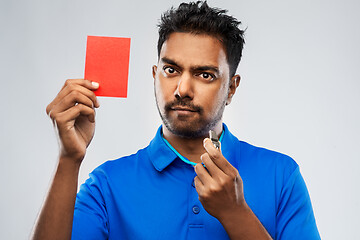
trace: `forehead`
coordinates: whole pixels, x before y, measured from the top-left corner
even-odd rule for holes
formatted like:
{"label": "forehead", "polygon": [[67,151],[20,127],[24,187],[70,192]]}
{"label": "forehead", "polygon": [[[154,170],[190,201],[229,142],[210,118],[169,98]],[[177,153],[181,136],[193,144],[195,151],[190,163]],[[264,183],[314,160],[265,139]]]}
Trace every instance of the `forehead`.
{"label": "forehead", "polygon": [[190,65],[202,66],[211,65],[221,67],[227,67],[227,61],[225,51],[223,45],[221,41],[215,37],[208,35],[204,34],[200,34],[186,33],[175,32],[175,33],[170,34],[169,38],[165,41],[161,49],[160,54],[160,59],[164,58],[168,58],[175,61],[180,64],[185,66]]}

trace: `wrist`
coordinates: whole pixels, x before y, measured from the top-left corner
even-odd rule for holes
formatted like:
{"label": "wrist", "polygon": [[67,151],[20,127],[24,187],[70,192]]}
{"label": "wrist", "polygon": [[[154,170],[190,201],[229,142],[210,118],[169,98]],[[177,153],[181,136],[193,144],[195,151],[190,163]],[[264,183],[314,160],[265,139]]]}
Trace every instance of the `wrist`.
{"label": "wrist", "polygon": [[58,164],[58,169],[66,169],[67,171],[72,170],[76,171],[78,172],[80,168],[82,161],[83,158],[73,157],[60,155],[59,157]]}
{"label": "wrist", "polygon": [[229,209],[219,218],[218,219],[220,223],[224,226],[230,226],[238,223],[244,219],[245,219],[253,212],[247,204],[245,200],[240,204],[238,204],[235,208]]}
{"label": "wrist", "polygon": [[233,209],[225,216],[221,219],[219,219],[220,223],[221,223],[231,239],[271,239],[271,237],[248,205],[245,203],[235,209]]}

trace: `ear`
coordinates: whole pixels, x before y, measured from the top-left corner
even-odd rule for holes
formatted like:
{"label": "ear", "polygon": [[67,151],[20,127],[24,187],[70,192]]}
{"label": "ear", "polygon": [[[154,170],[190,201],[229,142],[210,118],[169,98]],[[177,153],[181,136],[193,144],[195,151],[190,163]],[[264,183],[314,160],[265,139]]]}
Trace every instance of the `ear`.
{"label": "ear", "polygon": [[152,66],[152,72],[153,78],[155,81],[155,78],[157,70],[157,66],[155,65]]}
{"label": "ear", "polygon": [[231,102],[232,98],[236,91],[236,90],[240,83],[241,78],[240,75],[237,74],[233,76],[230,81],[229,88],[228,97],[226,103],[226,105],[229,105]]}

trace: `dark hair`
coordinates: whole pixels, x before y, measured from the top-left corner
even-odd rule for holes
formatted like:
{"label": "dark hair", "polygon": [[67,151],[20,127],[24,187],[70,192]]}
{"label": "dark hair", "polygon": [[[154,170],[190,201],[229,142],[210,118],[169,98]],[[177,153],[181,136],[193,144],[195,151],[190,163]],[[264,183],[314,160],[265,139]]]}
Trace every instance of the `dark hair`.
{"label": "dark hair", "polygon": [[168,38],[171,33],[176,32],[186,32],[198,34],[208,34],[220,38],[225,48],[227,58],[229,65],[230,77],[234,76],[242,55],[242,51],[244,43],[244,30],[239,30],[238,25],[242,23],[232,16],[226,15],[227,11],[222,9],[209,7],[206,1],[196,1],[198,2],[181,3],[177,9],[173,8],[167,11],[161,16],[161,20],[158,25],[159,29],[158,50],[158,57],[160,56],[160,52],[163,44]]}

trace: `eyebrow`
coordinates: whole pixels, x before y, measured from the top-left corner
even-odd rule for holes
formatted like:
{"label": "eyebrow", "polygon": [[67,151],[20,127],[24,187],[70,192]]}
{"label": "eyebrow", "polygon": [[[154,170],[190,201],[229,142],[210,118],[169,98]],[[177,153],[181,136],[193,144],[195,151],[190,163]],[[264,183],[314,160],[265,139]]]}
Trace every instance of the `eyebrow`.
{"label": "eyebrow", "polygon": [[162,60],[161,61],[165,63],[170,64],[175,66],[180,67],[176,62],[168,58],[164,57],[160,59]]}
{"label": "eyebrow", "polygon": [[[207,65],[203,66],[195,66],[191,67],[191,70],[194,71],[212,71],[216,73],[217,75],[219,72],[219,71],[217,67],[212,65]],[[161,58],[161,61],[168,64],[173,65],[177,67],[181,68],[181,66],[173,60],[170,59],[166,57],[162,57],[164,58]]]}

